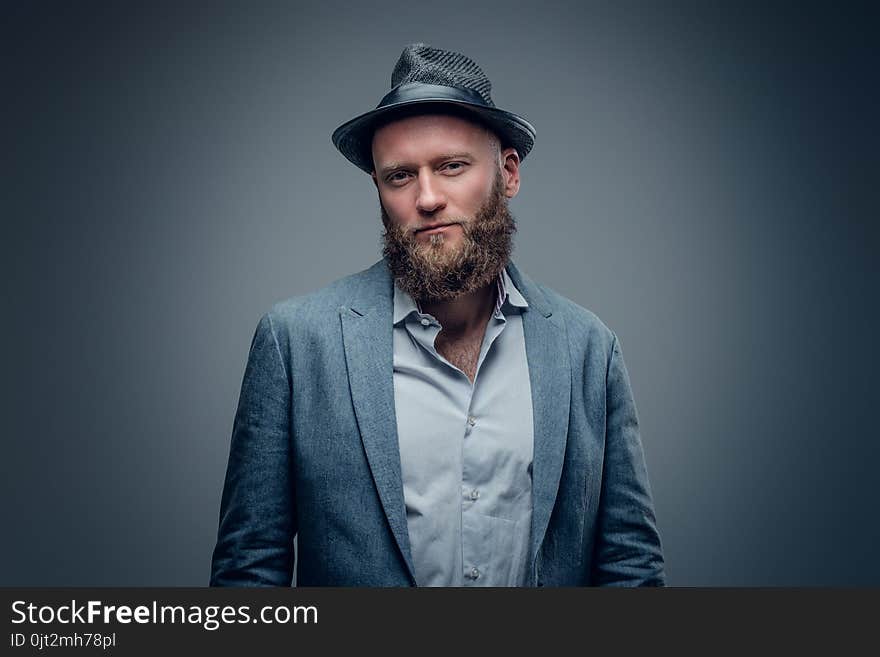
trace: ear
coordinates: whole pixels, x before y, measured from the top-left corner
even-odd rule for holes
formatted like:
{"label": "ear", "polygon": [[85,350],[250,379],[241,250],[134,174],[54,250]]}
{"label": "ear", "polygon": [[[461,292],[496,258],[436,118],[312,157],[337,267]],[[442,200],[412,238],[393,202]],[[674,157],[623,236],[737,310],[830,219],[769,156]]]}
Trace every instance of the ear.
{"label": "ear", "polygon": [[370,175],[372,180],[377,189],[378,189],[378,184],[377,177],[375,171],[374,171],[370,173]]}
{"label": "ear", "polygon": [[519,170],[520,158],[516,149],[511,146],[501,151],[500,155],[505,195],[509,198],[513,198],[518,193],[520,185],[520,179]]}

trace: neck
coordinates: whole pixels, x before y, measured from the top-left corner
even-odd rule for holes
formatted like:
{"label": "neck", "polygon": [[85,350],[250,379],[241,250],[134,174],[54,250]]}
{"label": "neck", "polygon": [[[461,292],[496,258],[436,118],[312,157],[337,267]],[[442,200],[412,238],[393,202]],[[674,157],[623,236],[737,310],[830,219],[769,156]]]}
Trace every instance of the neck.
{"label": "neck", "polygon": [[422,300],[421,305],[422,311],[432,315],[439,321],[443,328],[443,333],[454,336],[465,335],[475,331],[482,331],[492,313],[496,301],[497,287],[495,279],[490,283],[472,292],[464,294],[449,300]]}

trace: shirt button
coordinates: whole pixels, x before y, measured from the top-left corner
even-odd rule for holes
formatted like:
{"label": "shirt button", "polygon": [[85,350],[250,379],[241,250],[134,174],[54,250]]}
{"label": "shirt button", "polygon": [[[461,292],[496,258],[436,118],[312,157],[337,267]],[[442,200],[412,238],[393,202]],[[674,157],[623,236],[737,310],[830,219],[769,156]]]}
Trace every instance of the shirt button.
{"label": "shirt button", "polygon": [[476,425],[476,419],[472,416],[468,416],[467,421],[468,425],[472,427]]}
{"label": "shirt button", "polygon": [[472,491],[471,489],[469,496],[471,500],[475,501],[479,498],[480,494],[478,490],[477,489],[473,489]]}
{"label": "shirt button", "polygon": [[430,325],[430,320],[426,318],[422,318],[420,321],[422,325],[426,327]]}

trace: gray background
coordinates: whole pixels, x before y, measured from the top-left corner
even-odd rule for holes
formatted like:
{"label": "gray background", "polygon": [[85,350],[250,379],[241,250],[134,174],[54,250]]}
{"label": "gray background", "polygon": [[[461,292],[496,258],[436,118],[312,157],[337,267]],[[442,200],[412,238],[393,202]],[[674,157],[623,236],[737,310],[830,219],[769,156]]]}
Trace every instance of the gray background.
{"label": "gray background", "polygon": [[878,585],[877,432],[870,419],[877,404],[877,235],[876,22],[866,9],[774,9],[740,4],[468,2],[322,2],[320,7],[281,3],[123,7],[110,3],[8,3],[4,10],[3,161],[4,363],[0,585],[206,585],[233,418],[250,339],[260,316],[275,301],[307,292],[369,265],[379,257],[378,203],[370,179],[333,150],[328,135],[338,124],[375,105],[388,88],[391,69],[405,43],[420,41],[469,53],[493,79],[495,103],[523,115],[537,127],[537,145],[522,166],[522,190],[511,206],[519,222],[515,259],[526,272],[595,312],[620,336],[634,388],[671,585]]}

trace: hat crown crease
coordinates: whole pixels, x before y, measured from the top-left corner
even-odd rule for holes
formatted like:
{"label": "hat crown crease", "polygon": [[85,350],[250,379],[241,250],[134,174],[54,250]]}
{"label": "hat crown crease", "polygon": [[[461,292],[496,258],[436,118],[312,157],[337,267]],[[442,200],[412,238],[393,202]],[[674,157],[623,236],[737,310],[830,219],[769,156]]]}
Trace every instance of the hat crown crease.
{"label": "hat crown crease", "polygon": [[392,73],[391,80],[392,88],[411,82],[416,82],[466,88],[477,92],[486,104],[491,107],[495,106],[491,98],[491,82],[478,64],[463,54],[434,48],[425,44],[412,44],[404,48]]}

